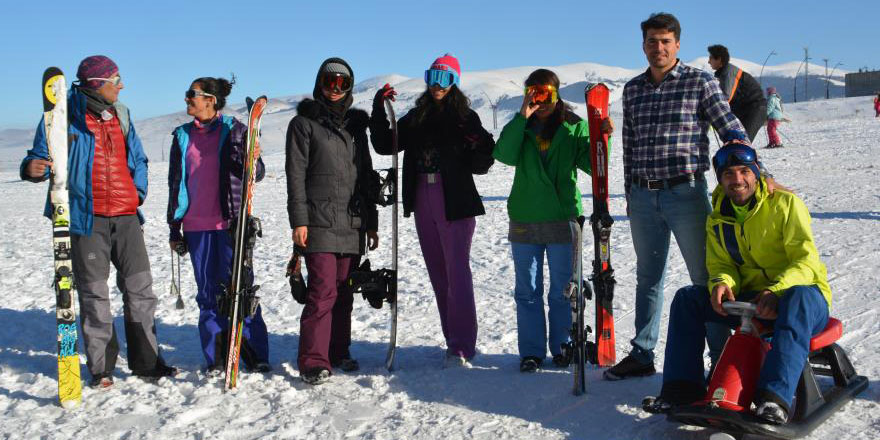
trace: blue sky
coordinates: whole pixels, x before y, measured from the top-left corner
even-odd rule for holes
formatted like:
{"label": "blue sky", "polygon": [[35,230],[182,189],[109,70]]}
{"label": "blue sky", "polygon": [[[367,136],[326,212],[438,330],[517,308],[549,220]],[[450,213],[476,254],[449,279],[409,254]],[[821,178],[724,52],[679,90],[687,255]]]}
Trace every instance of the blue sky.
{"label": "blue sky", "polygon": [[418,77],[436,56],[450,51],[460,59],[463,70],[484,70],[525,65],[549,66],[587,61],[630,68],[646,67],[638,24],[652,12],[662,10],[676,14],[683,26],[680,57],[687,60],[704,55],[707,44],[724,43],[734,56],[761,63],[771,50],[778,52],[769,65],[802,59],[804,46],[809,46],[813,63],[822,64],[821,58],[844,63],[843,69],[880,68],[877,45],[880,16],[880,1],[868,0],[814,3],[785,0],[693,1],[658,2],[638,1],[458,1],[351,1],[347,0],[200,2],[184,0],[68,2],[41,1],[11,1],[0,18],[0,40],[3,46],[1,80],[5,104],[0,109],[0,129],[35,127],[40,115],[39,81],[46,66],[59,65],[72,81],[79,61],[87,55],[102,54],[112,57],[120,67],[126,88],[120,96],[138,119],[183,110],[183,93],[195,77],[236,75],[238,81],[229,100],[240,103],[246,95],[281,96],[311,91],[317,66],[328,56],[342,56],[353,66],[357,81],[389,72]]}

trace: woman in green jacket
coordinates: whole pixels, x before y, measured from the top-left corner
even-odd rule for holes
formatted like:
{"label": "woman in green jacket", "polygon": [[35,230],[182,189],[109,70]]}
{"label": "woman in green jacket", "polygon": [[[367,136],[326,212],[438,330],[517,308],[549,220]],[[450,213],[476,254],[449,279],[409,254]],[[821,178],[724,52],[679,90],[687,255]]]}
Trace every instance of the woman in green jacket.
{"label": "woman in green jacket", "polygon": [[[521,110],[504,128],[492,154],[499,162],[516,167],[514,180],[507,206],[510,221],[508,238],[510,242],[516,277],[514,296],[517,309],[518,347],[521,358],[520,371],[533,372],[541,366],[546,355],[548,341],[543,296],[543,263],[545,253],[549,264],[550,282],[548,295],[549,311],[549,347],[555,367],[567,367],[570,360],[563,355],[561,345],[568,342],[571,323],[570,305],[563,292],[572,275],[573,233],[577,217],[582,214],[581,195],[577,187],[577,169],[591,173],[588,123],[573,113],[559,97],[559,80],[556,74],[547,69],[538,69],[530,74],[525,83],[525,94]],[[603,131],[610,133],[613,127],[609,119],[603,122]]]}

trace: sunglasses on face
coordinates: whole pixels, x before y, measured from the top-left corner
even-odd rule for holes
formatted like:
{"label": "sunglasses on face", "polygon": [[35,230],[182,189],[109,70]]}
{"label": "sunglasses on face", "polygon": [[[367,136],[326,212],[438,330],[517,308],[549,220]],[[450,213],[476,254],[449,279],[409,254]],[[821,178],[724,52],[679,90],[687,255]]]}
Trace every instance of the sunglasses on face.
{"label": "sunglasses on face", "polygon": [[532,102],[538,104],[548,103],[555,104],[558,100],[558,93],[556,87],[552,85],[532,85],[526,87],[524,93],[527,95],[533,93],[533,97]]}
{"label": "sunglasses on face", "polygon": [[718,150],[713,159],[713,165],[716,170],[736,165],[748,165],[757,162],[757,154],[754,149],[748,146],[739,144],[731,144],[725,146]]}
{"label": "sunglasses on face", "polygon": [[325,90],[336,92],[348,92],[352,87],[352,78],[347,75],[339,73],[322,73],[320,80],[321,87]]}
{"label": "sunglasses on face", "polygon": [[114,86],[118,86],[121,82],[121,77],[120,75],[116,75],[111,78],[87,78],[86,81],[95,81],[108,82],[114,85]]}
{"label": "sunglasses on face", "polygon": [[458,76],[454,71],[448,70],[429,69],[425,71],[425,82],[429,87],[438,86],[441,88],[448,88],[458,83]]}
{"label": "sunglasses on face", "polygon": [[185,97],[188,99],[192,99],[196,97],[196,96],[209,97],[215,97],[215,95],[198,90],[190,89],[185,92]]}

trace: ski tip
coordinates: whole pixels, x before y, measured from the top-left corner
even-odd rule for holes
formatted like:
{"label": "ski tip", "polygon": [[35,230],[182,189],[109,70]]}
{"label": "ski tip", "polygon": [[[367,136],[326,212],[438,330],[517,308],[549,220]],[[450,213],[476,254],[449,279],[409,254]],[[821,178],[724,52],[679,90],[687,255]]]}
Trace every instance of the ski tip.
{"label": "ski tip", "polygon": [[64,75],[60,68],[56,67],[49,67],[44,72],[44,73],[41,85],[43,100],[44,112],[51,111],[59,99],[57,95],[62,93],[66,93],[66,86],[64,82]]}
{"label": "ski tip", "polygon": [[248,111],[250,113],[255,103],[261,101],[268,101],[268,99],[266,95],[262,95],[255,99],[254,99],[250,97],[246,97],[246,103]]}
{"label": "ski tip", "polygon": [[63,75],[63,71],[60,68],[53,66],[47,68],[44,72],[43,78],[43,82],[45,82],[53,77],[60,75]]}
{"label": "ski tip", "polygon": [[587,93],[594,89],[601,88],[608,90],[608,86],[605,84],[601,82],[597,83],[587,83],[584,90],[586,94]]}

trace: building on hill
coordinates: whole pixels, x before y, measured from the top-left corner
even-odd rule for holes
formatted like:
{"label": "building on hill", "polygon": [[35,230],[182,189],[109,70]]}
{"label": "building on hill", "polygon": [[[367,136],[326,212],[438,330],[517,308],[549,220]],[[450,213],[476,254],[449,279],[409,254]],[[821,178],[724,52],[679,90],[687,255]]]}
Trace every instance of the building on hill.
{"label": "building on hill", "polygon": [[868,71],[864,71],[860,70],[859,72],[849,73],[845,75],[845,97],[869,96],[878,94],[880,91],[880,70]]}

